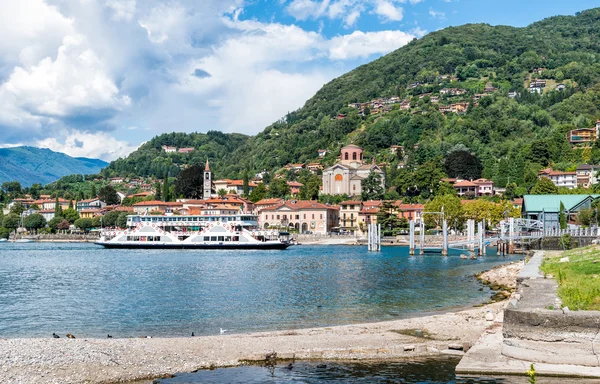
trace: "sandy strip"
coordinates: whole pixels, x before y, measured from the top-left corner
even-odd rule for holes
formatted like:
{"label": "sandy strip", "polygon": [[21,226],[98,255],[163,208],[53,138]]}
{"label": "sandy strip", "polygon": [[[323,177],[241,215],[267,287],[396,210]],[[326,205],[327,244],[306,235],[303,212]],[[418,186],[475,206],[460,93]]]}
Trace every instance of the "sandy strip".
{"label": "sandy strip", "polygon": [[[285,331],[181,338],[125,339],[0,339],[0,383],[112,383],[166,377],[181,372],[187,372],[210,367],[234,366],[250,361],[263,361],[268,353],[276,352],[279,359],[317,360],[358,359],[396,360],[419,356],[434,356],[442,353],[462,355],[462,349],[468,349],[486,329],[493,326],[493,320],[503,309],[505,301],[463,311],[423,317],[376,323]],[[506,277],[506,267],[499,267],[493,275]]]}

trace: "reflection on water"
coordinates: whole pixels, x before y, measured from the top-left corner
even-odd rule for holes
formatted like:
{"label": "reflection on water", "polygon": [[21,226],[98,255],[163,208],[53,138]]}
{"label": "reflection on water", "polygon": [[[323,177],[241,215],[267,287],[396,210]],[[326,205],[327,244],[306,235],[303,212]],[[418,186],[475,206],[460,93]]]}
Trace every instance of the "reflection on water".
{"label": "reflection on water", "polygon": [[284,251],[130,250],[108,250],[91,244],[3,243],[0,248],[0,337],[47,337],[53,333],[71,333],[85,337],[103,337],[108,333],[116,337],[148,335],[157,336],[217,335],[221,327],[233,333],[300,328],[388,320],[460,306],[467,306],[486,301],[491,293],[471,276],[475,273],[515,259],[492,255],[476,260],[461,260],[457,252],[446,258],[439,255],[409,256],[406,247],[384,247],[382,252],[367,252],[366,247],[344,246],[296,246]]}
{"label": "reflection on water", "polygon": [[254,366],[199,371],[195,373],[183,374],[173,378],[157,380],[159,384],[199,384],[219,383],[242,384],[275,383],[304,383],[308,384],[327,383],[459,383],[487,384],[496,383],[524,384],[528,382],[527,377],[506,377],[502,378],[482,377],[456,377],[454,370],[460,359],[450,357],[437,359],[419,359],[402,362],[370,363],[333,363],[329,362],[313,363],[298,362],[292,364],[291,370],[287,363],[270,368]]}

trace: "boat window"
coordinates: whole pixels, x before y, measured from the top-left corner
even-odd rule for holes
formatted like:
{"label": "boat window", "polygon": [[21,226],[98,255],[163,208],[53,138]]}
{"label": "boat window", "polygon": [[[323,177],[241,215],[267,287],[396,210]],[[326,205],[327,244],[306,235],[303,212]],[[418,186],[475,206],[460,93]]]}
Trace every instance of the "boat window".
{"label": "boat window", "polygon": [[230,242],[232,238],[230,237],[232,236],[227,236],[225,239],[225,241]]}
{"label": "boat window", "polygon": [[211,241],[217,241],[217,237],[215,236],[211,236]]}
{"label": "boat window", "polygon": [[207,242],[205,241],[210,241],[210,237],[206,236],[203,238],[203,241]]}
{"label": "boat window", "polygon": [[223,242],[224,240],[224,236],[218,236],[218,240],[219,242]]}

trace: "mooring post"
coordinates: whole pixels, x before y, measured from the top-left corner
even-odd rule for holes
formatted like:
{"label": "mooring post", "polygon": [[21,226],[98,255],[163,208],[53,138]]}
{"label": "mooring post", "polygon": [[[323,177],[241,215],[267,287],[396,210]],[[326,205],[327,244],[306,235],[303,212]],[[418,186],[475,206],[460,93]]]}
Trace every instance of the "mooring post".
{"label": "mooring post", "polygon": [[442,254],[443,256],[447,256],[448,254],[448,233],[447,222],[444,218],[443,223],[442,231],[443,236],[442,247]]}
{"label": "mooring post", "polygon": [[378,225],[378,229],[377,234],[378,232],[377,243],[377,251],[381,251],[381,224],[376,224]]}
{"label": "mooring post", "polygon": [[483,255],[485,256],[487,252],[486,251],[486,242],[485,238],[486,234],[486,223],[485,218],[482,223],[482,237],[483,249],[482,247]]}
{"label": "mooring post", "polygon": [[424,253],[425,234],[425,226],[423,221],[421,219],[420,226],[420,254],[423,255]]}
{"label": "mooring post", "polygon": [[410,255],[414,255],[415,249],[415,222],[412,218],[409,223],[409,253]]}
{"label": "mooring post", "polygon": [[508,253],[510,254],[514,254],[514,218],[509,218],[509,240]]}
{"label": "mooring post", "polygon": [[483,255],[483,249],[482,251],[483,245],[482,224],[482,222],[478,222],[477,225],[478,234],[477,232],[478,238],[478,255],[481,256]]}

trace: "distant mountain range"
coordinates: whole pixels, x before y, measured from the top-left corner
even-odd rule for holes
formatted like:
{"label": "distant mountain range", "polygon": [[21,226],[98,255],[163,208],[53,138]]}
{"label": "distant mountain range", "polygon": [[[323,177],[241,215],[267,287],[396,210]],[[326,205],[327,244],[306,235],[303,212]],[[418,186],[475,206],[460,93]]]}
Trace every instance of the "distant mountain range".
{"label": "distant mountain range", "polygon": [[4,148],[0,148],[0,184],[7,181],[19,181],[22,186],[31,186],[32,184],[39,183],[43,185],[53,182],[64,176],[74,174],[95,174],[109,164],[99,159],[81,158],[73,158],[63,153],[55,152],[49,149],[24,146],[22,147]]}

